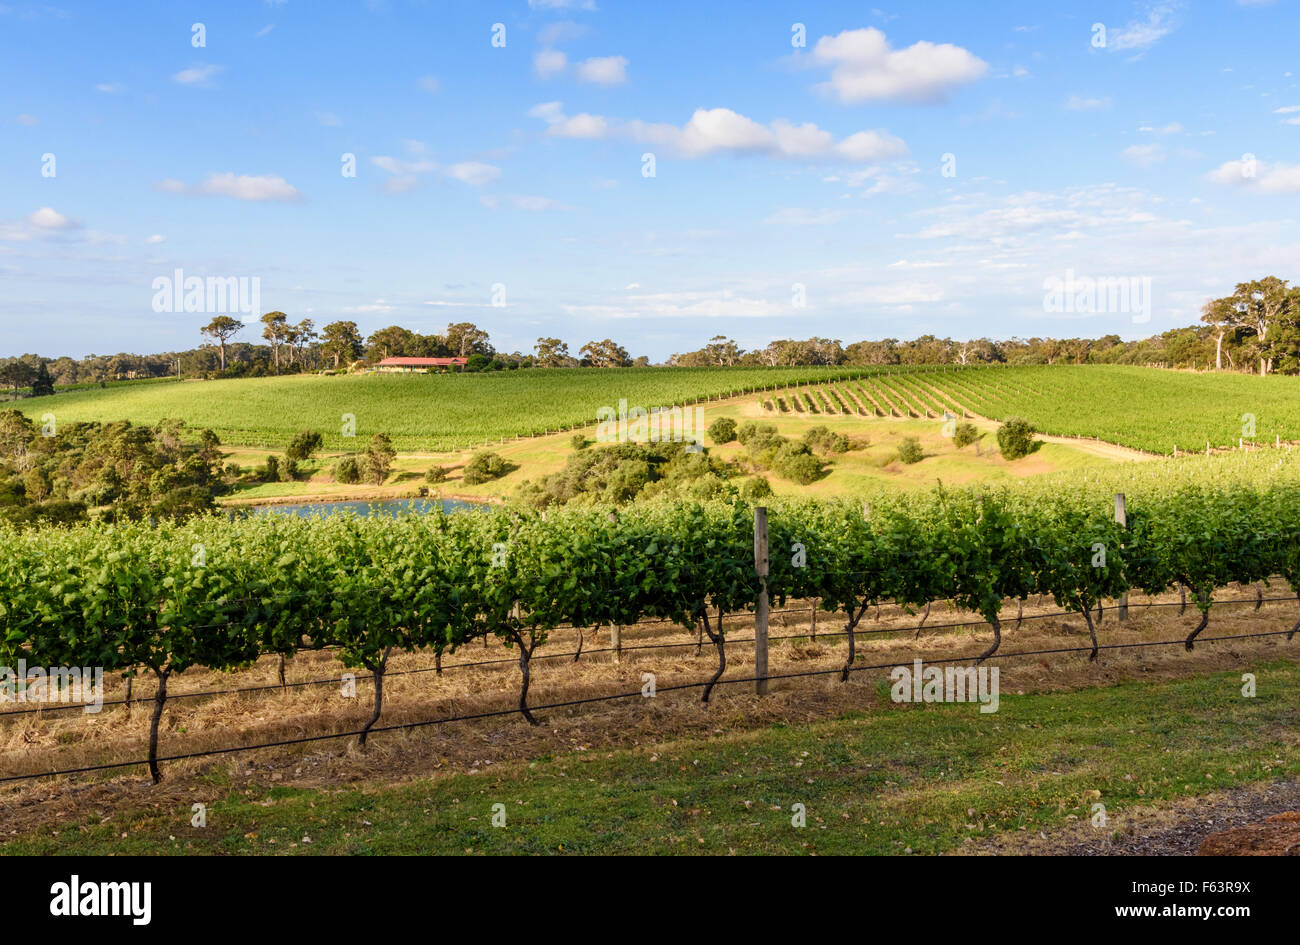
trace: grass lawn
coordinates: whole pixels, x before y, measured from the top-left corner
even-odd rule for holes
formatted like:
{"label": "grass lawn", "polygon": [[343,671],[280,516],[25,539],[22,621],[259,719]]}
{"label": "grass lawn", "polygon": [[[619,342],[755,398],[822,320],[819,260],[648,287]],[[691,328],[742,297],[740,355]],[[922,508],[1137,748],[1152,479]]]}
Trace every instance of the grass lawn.
{"label": "grass lawn", "polygon": [[[1294,716],[1300,666],[1286,661],[1256,666],[1258,696],[1243,698],[1239,673],[1223,673],[1162,683],[1141,682],[1055,694],[1002,695],[1000,712],[980,715],[977,705],[893,706],[881,684],[871,710],[810,725],[777,727],[613,752],[573,752],[396,785],[231,790],[220,773],[207,775],[194,797],[209,804],[207,828],[191,828],[189,802],[119,811],[106,823],[98,811],[62,821],[59,830],[7,838],[0,851],[12,854],[198,854],[712,853],[929,854],[960,850],[966,838],[1020,830],[1047,831],[1090,816],[1092,804],[1103,803],[1109,813],[1300,774]],[[797,803],[806,808],[806,827],[791,824]],[[496,804],[504,805],[505,827],[491,825]]]}

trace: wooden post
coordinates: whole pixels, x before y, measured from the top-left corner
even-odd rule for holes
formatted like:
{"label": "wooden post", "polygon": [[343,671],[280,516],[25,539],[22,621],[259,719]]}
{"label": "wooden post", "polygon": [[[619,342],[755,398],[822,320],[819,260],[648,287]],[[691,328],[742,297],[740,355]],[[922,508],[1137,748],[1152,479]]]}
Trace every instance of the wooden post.
{"label": "wooden post", "polygon": [[611,647],[613,652],[614,660],[621,663],[621,625],[611,622],[610,629]]}
{"label": "wooden post", "polygon": [[[1123,528],[1127,528],[1126,503],[1125,494],[1117,493],[1115,497],[1115,521]],[[1126,591],[1119,599],[1117,603],[1117,614],[1119,621],[1126,621],[1128,614],[1128,595]]]}
{"label": "wooden post", "polygon": [[766,507],[754,507],[754,554],[755,568],[760,584],[755,613],[755,662],[756,694],[763,695],[768,694],[768,639],[769,601],[766,581],[769,573],[767,511]]}

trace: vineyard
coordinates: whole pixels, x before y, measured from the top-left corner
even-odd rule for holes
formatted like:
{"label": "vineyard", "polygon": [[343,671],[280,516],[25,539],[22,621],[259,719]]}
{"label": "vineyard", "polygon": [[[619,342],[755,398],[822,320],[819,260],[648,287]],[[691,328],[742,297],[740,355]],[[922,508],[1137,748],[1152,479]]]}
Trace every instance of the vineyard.
{"label": "vineyard", "polygon": [[[381,431],[402,451],[444,451],[512,438],[593,425],[602,406],[617,410],[622,399],[628,408],[680,405],[748,392],[774,384],[794,384],[862,374],[867,368],[704,368],[541,369],[485,374],[303,376],[132,386],[58,394],[55,398],[21,401],[18,406],[34,420],[53,412],[58,423],[129,420],[150,425],[166,418],[182,418],[190,428],[212,428],[225,443],[282,448],[295,433],[306,428],[323,433],[326,449],[350,449]],[[347,415],[354,419],[354,438],[342,434]]]}
{"label": "vineyard", "polygon": [[1124,522],[1117,521],[1109,479],[1099,474],[1083,483],[997,491],[943,491],[858,502],[793,501],[772,506],[766,518],[771,570],[761,578],[755,567],[755,512],[744,503],[647,504],[621,516],[602,509],[567,508],[541,513],[504,509],[383,519],[347,516],[196,519],[184,525],[119,524],[27,531],[0,529],[0,665],[102,666],[107,673],[141,675],[155,681],[149,752],[151,772],[160,779],[158,733],[170,681],[191,669],[233,671],[268,655],[288,658],[330,647],[346,667],[368,671],[374,683],[373,712],[359,735],[362,744],[383,713],[385,676],[394,654],[433,653],[434,659],[490,637],[513,649],[519,672],[517,712],[534,722],[528,694],[534,653],[556,630],[609,629],[657,619],[710,642],[718,661],[700,696],[706,702],[727,671],[727,621],[752,612],[764,593],[778,609],[791,600],[817,600],[823,610],[843,613],[847,652],[840,679],[861,668],[854,647],[863,617],[883,603],[925,615],[942,600],[987,626],[992,638],[977,660],[998,656],[1007,606],[1040,596],[1081,619],[1089,634],[1080,655],[1097,658],[1099,607],[1132,591],[1158,596],[1176,588],[1200,617],[1183,644],[1190,651],[1208,625],[1218,592],[1229,585],[1259,585],[1280,579],[1283,597],[1300,591],[1300,465],[1283,456],[1247,468],[1239,456],[1196,461],[1156,478],[1132,482]]}
{"label": "vineyard", "polygon": [[1300,440],[1300,390],[1295,379],[1275,376],[1263,378],[1237,374],[1189,374],[1134,367],[1061,365],[1028,367],[894,370],[806,386],[785,387],[763,395],[763,407],[769,414],[925,418],[974,415],[996,420],[1022,416],[1046,434],[1094,438],[1158,454],[1239,448],[1242,444],[1269,445]]}
{"label": "vineyard", "polygon": [[181,418],[192,428],[213,428],[225,443],[282,448],[302,428],[322,432],[327,449],[351,449],[359,441],[342,435],[345,414],[354,418],[357,439],[384,431],[402,451],[444,451],[517,437],[593,426],[599,408],[681,405],[749,394],[769,413],[801,416],[914,417],[973,414],[997,420],[1020,415],[1048,434],[1095,438],[1163,455],[1236,447],[1243,442],[1271,445],[1279,441],[1300,441],[1300,399],[1295,378],[1175,372],[1124,366],[1062,366],[1054,366],[555,369],[540,369],[479,375],[294,377],[140,385],[63,393],[50,400],[18,402],[31,418],[52,412],[59,423],[89,420],[155,423],[166,418]]}

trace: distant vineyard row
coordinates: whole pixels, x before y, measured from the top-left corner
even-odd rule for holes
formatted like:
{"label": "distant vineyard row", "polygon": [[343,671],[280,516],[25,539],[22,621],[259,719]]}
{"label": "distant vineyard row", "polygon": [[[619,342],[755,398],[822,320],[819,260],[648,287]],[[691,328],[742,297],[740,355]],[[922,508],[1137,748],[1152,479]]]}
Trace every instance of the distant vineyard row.
{"label": "distant vineyard row", "polygon": [[1038,366],[988,370],[961,370],[884,373],[841,379],[811,387],[790,387],[766,393],[761,398],[766,411],[794,415],[848,415],[916,418],[977,415],[1000,421],[1015,415],[1029,420],[1042,432],[1055,435],[1089,437],[1164,455],[1236,447],[1240,445],[1300,441],[1300,380],[1288,377],[1182,373],[1121,366]]}

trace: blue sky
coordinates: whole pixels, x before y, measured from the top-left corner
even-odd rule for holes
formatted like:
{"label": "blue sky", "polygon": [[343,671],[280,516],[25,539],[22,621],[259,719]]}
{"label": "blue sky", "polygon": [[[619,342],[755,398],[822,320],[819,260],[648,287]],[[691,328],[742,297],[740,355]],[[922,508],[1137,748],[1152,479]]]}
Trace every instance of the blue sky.
{"label": "blue sky", "polygon": [[[1295,55],[1299,2],[909,3],[872,9],[856,3],[622,3],[611,0],[516,0],[494,3],[383,0],[76,3],[0,3],[0,355],[142,352],[195,346],[209,313],[155,313],[153,281],[181,269],[188,277],[258,277],[262,307],[316,320],[354,319],[365,332],[393,323],[428,332],[465,319],[486,327],[500,351],[529,350],[542,334],[580,344],[609,336],[656,361],[725,333],[749,349],[783,337],[877,338],[1147,334],[1196,321],[1202,303],[1250,277],[1300,277],[1300,62]],[[1052,312],[1044,302],[1045,281],[1073,272],[1078,277],[1150,279],[1150,320],[1130,312]],[[341,173],[346,154],[355,155],[355,178]]]}

